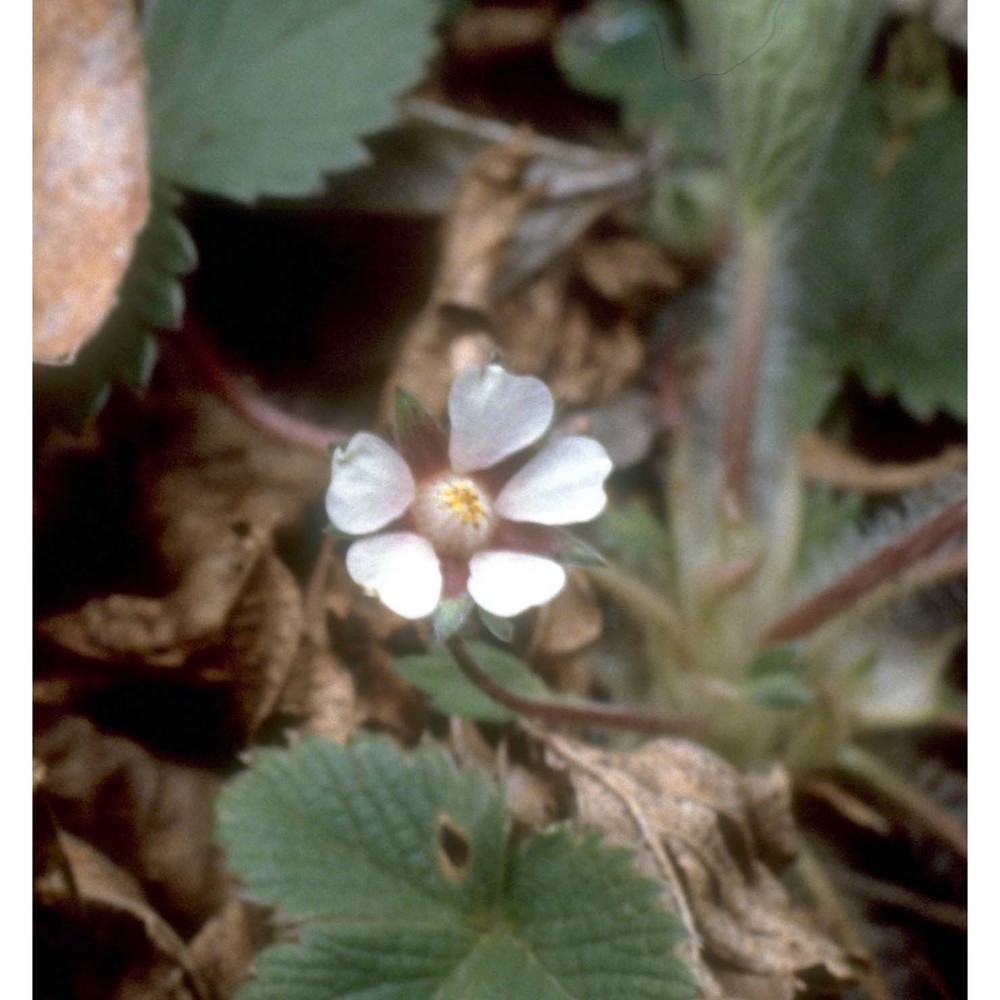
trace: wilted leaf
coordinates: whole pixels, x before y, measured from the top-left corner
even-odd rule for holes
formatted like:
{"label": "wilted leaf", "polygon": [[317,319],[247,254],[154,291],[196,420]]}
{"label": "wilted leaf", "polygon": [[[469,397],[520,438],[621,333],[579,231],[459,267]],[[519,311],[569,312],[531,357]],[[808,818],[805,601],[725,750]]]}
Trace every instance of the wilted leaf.
{"label": "wilted leaf", "polygon": [[[372,163],[332,178],[325,195],[326,200],[349,209],[408,215],[440,215],[449,211],[457,184],[473,162],[489,146],[509,143],[517,130],[511,125],[419,98],[409,98],[401,103],[402,119],[399,125],[371,138]],[[521,214],[497,275],[497,292],[513,290],[538,273],[600,216],[641,192],[649,182],[646,159],[631,152],[612,152],[534,135],[523,184],[537,195]]]}
{"label": "wilted leaf", "polygon": [[[485,721],[509,721],[517,717],[515,712],[495,702],[467,680],[447,650],[439,645],[434,652],[400,657],[395,660],[395,669],[412,683],[430,696],[436,709],[445,713]],[[533,698],[546,697],[549,693],[545,684],[522,660],[510,653],[495,648],[485,643],[473,642],[468,645],[479,665],[494,681],[515,694]]]}
{"label": "wilted leaf", "polygon": [[941,409],[962,420],[966,410],[966,280],[966,108],[960,100],[922,125],[887,177],[876,174],[881,145],[874,94],[863,92],[847,111],[806,223],[796,259],[801,270],[798,321],[807,342],[806,364],[809,371],[857,372],[873,394],[895,393],[903,404],[917,419],[928,419]]}
{"label": "wilted leaf", "polygon": [[150,203],[144,95],[145,71],[133,5],[127,0],[98,0],[68,3],[63,0],[38,0],[33,7],[34,86],[33,91],[33,344],[35,361],[67,364],[109,315]]}
{"label": "wilted leaf", "polygon": [[57,872],[39,881],[35,888],[46,905],[81,906],[92,922],[95,910],[102,910],[113,916],[126,917],[137,922],[151,945],[174,965],[182,970],[199,995],[204,995],[204,987],[182,939],[170,924],[150,905],[137,881],[90,844],[66,832],[58,832],[58,840],[69,869],[69,880],[62,879]]}
{"label": "wilted leaf", "polygon": [[228,891],[228,881],[218,862],[218,853],[211,841],[212,810],[220,782],[213,774],[156,759],[137,744],[125,738],[104,735],[82,718],[66,717],[36,738],[35,753],[45,766],[43,789],[59,827],[90,843],[142,884],[143,888],[185,918],[203,919],[216,909]]}
{"label": "wilted leaf", "polygon": [[396,116],[393,99],[417,82],[435,43],[431,31],[437,13],[435,4],[405,0],[324,0],[298,0],[277,4],[264,0],[213,0],[159,0],[147,6],[144,25],[150,77],[150,118],[155,173],[179,186],[248,202],[265,195],[300,195],[318,190],[324,173],[351,167],[368,158],[359,138],[390,124]]}
{"label": "wilted leaf", "polygon": [[500,796],[480,775],[456,773],[439,751],[425,749],[404,757],[386,741],[366,741],[347,748],[308,738],[289,751],[264,751],[251,771],[235,781],[220,801],[220,832],[231,860],[251,894],[281,906],[297,923],[298,942],[269,948],[257,960],[257,977],[241,995],[247,1000],[324,1000],[386,994],[405,1000],[518,997],[605,1000],[610,996],[671,1000],[693,996],[687,971],[670,953],[678,937],[676,921],[655,905],[655,887],[629,872],[625,855],[604,850],[593,839],[577,841],[563,830],[512,848],[507,844]]}
{"label": "wilted leaf", "polygon": [[838,982],[852,979],[850,965],[836,946],[796,914],[770,866],[788,862],[797,849],[788,778],[780,769],[761,776],[743,776],[717,756],[693,744],[677,740],[657,739],[632,752],[606,752],[560,737],[547,737],[553,763],[565,766],[575,793],[578,822],[586,828],[600,830],[606,842],[633,850],[638,871],[661,882],[664,904],[684,918],[689,934],[683,955],[696,973],[704,996],[721,997],[716,973],[738,971],[768,986],[771,997],[792,999],[800,974],[819,967]]}

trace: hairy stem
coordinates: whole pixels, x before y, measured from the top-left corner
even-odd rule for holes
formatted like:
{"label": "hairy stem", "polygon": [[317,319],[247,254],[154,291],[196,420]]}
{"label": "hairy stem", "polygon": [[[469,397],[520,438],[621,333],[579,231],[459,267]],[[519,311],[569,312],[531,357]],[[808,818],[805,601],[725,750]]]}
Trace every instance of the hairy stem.
{"label": "hairy stem", "polygon": [[738,271],[731,332],[731,351],[726,389],[726,401],[722,429],[722,453],[724,470],[723,493],[723,509],[736,519],[742,519],[746,512],[748,485],[750,478],[756,412],[765,335],[770,317],[774,261],[773,235],[767,227],[762,224],[749,227],[742,233],[737,262]]}
{"label": "hairy stem", "polygon": [[856,746],[846,745],[838,754],[836,765],[844,774],[864,784],[886,801],[920,822],[930,831],[939,837],[963,858],[967,856],[967,832],[963,825],[931,799],[914,788],[898,773],[871,754]]}
{"label": "hairy stem", "polygon": [[633,711],[628,709],[591,703],[575,704],[538,700],[515,694],[497,683],[480,667],[464,640],[460,636],[454,635],[444,641],[446,646],[467,679],[494,701],[526,717],[547,723],[598,727],[664,735],[688,735],[701,728],[700,721],[689,718],[671,718]]}
{"label": "hairy stem", "polygon": [[763,644],[789,641],[806,635],[849,607],[865,595],[903,571],[915,565],[950,539],[965,531],[967,526],[967,498],[964,493],[916,527],[887,544],[843,575],[801,602],[767,627],[760,638]]}
{"label": "hairy stem", "polygon": [[189,319],[185,327],[184,345],[197,361],[199,373],[212,391],[249,423],[269,436],[297,448],[327,455],[332,447],[346,442],[346,434],[329,430],[280,410],[246,385],[244,380],[231,371],[194,321]]}

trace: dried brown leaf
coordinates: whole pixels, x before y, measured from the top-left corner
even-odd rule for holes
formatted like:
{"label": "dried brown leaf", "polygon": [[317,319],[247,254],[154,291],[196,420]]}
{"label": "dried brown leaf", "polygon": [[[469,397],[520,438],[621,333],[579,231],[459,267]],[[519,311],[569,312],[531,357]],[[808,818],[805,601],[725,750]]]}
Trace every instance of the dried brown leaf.
{"label": "dried brown leaf", "polygon": [[664,249],[654,243],[631,236],[581,240],[575,250],[576,263],[587,282],[605,298],[614,303],[626,306],[638,306],[651,297],[661,296],[679,291],[684,286],[684,276],[677,266],[671,262]]}
{"label": "dried brown leaf", "polygon": [[65,717],[36,738],[35,754],[45,767],[43,793],[60,828],[92,844],[141,883],[143,889],[171,918],[201,922],[226,899],[231,887],[212,837],[215,798],[219,787],[219,778],[206,772],[157,759],[129,739],[104,735],[83,718]]}
{"label": "dried brown leaf", "polygon": [[261,910],[243,900],[231,899],[221,910],[208,920],[188,946],[188,955],[192,965],[207,988],[211,997],[221,1000],[230,997],[248,976],[253,958],[265,943],[269,943],[271,935]]}
{"label": "dried brown leaf", "polygon": [[479,7],[465,6],[456,16],[450,26],[448,41],[450,51],[461,58],[484,62],[517,56],[533,49],[544,48],[549,44],[557,22],[556,10],[552,7],[521,7],[491,6]]}
{"label": "dried brown leaf", "polygon": [[299,651],[303,630],[303,614],[301,594],[294,576],[274,553],[267,552],[258,560],[228,619],[224,644],[225,657],[230,662],[240,708],[248,733],[252,734],[272,713],[288,682]]}
{"label": "dried brown leaf", "polygon": [[550,271],[529,286],[497,305],[497,322],[505,359],[511,369],[536,374],[546,380],[557,400],[570,405],[581,405],[604,401],[616,394],[638,374],[644,357],[644,348],[633,321],[624,317],[612,323],[610,328],[600,328],[582,304],[569,298],[568,275],[565,271]]}
{"label": "dried brown leaf", "polygon": [[958,446],[948,448],[932,459],[910,463],[881,463],[871,461],[816,433],[808,433],[799,438],[799,449],[803,466],[803,474],[808,481],[823,483],[834,488],[872,494],[898,493],[927,486],[965,469],[967,464],[967,450]]}
{"label": "dried brown leaf", "polygon": [[388,414],[394,388],[401,387],[416,396],[433,412],[443,413],[450,383],[455,375],[449,350],[454,341],[466,334],[491,330],[495,280],[518,221],[536,194],[523,186],[522,179],[531,155],[531,137],[528,131],[516,131],[507,142],[489,147],[475,159],[461,178],[444,224],[441,256],[431,298],[406,337],[399,355],[396,375],[389,381],[383,400],[383,413]]}
{"label": "dried brown leaf", "polygon": [[592,644],[601,636],[603,629],[603,614],[594,594],[593,586],[584,574],[571,568],[567,576],[567,584],[554,599],[540,610],[532,643],[532,652],[542,656],[555,657],[573,654]]}
{"label": "dried brown leaf", "polygon": [[[842,951],[792,909],[787,893],[765,861],[788,860],[795,833],[790,816],[787,777],[781,771],[748,779],[712,753],[685,740],[657,739],[632,752],[603,751],[559,737],[545,737],[553,763],[566,765],[575,798],[578,822],[601,831],[607,842],[633,850],[638,870],[664,884],[663,903],[683,918],[689,933],[684,956],[697,976],[704,996],[792,996],[803,973],[818,969],[835,982],[846,983],[854,976]],[[721,969],[741,974],[743,994],[723,993],[717,973]]]}
{"label": "dried brown leaf", "polygon": [[37,881],[36,890],[43,905],[52,906],[63,905],[90,915],[94,909],[106,911],[112,915],[129,917],[140,924],[149,943],[161,954],[183,972],[196,997],[207,998],[207,990],[191,960],[183,940],[170,924],[154,909],[145,896],[137,880],[89,843],[61,830],[57,835],[61,851],[67,862],[71,878],[66,878],[61,870],[55,869]]}
{"label": "dried brown leaf", "polygon": [[134,5],[128,0],[38,0],[33,4],[33,344],[35,361],[66,364],[96,330],[115,303],[117,290],[130,259],[134,241],[150,207],[142,47]]}

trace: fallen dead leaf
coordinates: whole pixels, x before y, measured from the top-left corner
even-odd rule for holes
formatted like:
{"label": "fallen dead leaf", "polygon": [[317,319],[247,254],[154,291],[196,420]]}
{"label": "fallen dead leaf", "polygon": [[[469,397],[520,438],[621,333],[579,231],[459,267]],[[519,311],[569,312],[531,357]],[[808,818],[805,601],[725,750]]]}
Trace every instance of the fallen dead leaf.
{"label": "fallen dead leaf", "polygon": [[709,751],[683,740],[654,739],[636,751],[615,752],[596,749],[561,737],[542,735],[552,764],[565,767],[575,795],[577,822],[602,833],[607,842],[633,850],[638,870],[663,884],[663,904],[680,916],[688,932],[682,955],[696,974],[703,997],[792,999],[807,972],[819,972],[841,986],[854,979],[854,971],[844,953],[795,909],[769,864],[788,861],[795,844],[787,775],[777,769],[767,776],[745,777]]}
{"label": "fallen dead leaf", "polygon": [[128,0],[36,0],[33,6],[33,350],[35,360],[51,364],[68,364],[109,313],[149,206],[145,96],[145,66],[134,4]]}
{"label": "fallen dead leaf", "polygon": [[619,305],[634,307],[649,299],[678,292],[685,283],[683,274],[671,260],[661,246],[634,236],[618,236],[601,239],[594,238],[581,240],[574,250],[576,263],[587,282],[605,298]]}
{"label": "fallen dead leaf", "polygon": [[413,325],[402,344],[394,376],[390,378],[383,393],[382,412],[386,418],[391,411],[394,389],[400,387],[415,395],[430,411],[443,414],[449,386],[456,373],[451,366],[450,348],[457,339],[471,333],[493,333],[494,282],[518,221],[536,194],[521,184],[531,155],[531,135],[527,130],[515,132],[506,143],[489,147],[475,159],[460,179],[444,225],[440,260],[430,300]]}
{"label": "fallen dead leaf", "polygon": [[102,734],[87,719],[66,716],[36,738],[35,753],[46,769],[42,789],[59,828],[90,843],[140,884],[144,893],[172,923],[191,922],[199,926],[228,896],[231,886],[212,838],[214,806],[220,779],[207,772],[159,760],[130,739]]}
{"label": "fallen dead leaf", "polygon": [[798,443],[803,466],[803,473],[807,481],[823,483],[834,488],[872,494],[899,493],[928,486],[965,469],[967,465],[967,450],[963,447],[956,446],[945,449],[940,455],[928,460],[910,463],[877,463],[850,451],[838,443],[814,432],[802,436]]}
{"label": "fallen dead leaf", "polygon": [[252,960],[264,945],[270,942],[272,936],[263,910],[241,899],[233,899],[208,920],[188,946],[189,961],[207,988],[209,996],[221,1000],[232,996],[240,985],[249,977]]}
{"label": "fallen dead leaf", "polygon": [[[87,842],[64,831],[58,831],[57,838],[67,871],[55,868],[36,879],[36,895],[43,906],[65,908],[83,920],[83,928],[91,930],[98,911],[112,919],[124,917],[140,925],[148,942],[168,963],[167,970],[158,970],[158,977],[150,967],[143,967],[138,979],[143,983],[173,972],[170,992],[159,995],[180,998],[191,997],[207,1000],[209,994],[190,958],[184,941],[174,929],[149,903],[136,879]],[[125,955],[128,966],[134,967],[138,956]],[[136,995],[130,991],[127,995],[120,984],[115,996]],[[191,991],[183,990],[182,979]]]}

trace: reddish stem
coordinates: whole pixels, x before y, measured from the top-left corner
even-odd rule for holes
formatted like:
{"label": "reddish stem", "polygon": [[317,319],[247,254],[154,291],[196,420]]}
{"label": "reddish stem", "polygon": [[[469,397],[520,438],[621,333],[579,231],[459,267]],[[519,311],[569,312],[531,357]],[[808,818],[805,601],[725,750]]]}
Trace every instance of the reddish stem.
{"label": "reddish stem", "polygon": [[770,233],[765,229],[748,228],[741,237],[734,307],[731,353],[722,431],[722,453],[724,470],[723,508],[738,520],[745,516],[756,415],[756,408],[765,335],[769,318],[773,260]]}
{"label": "reddish stem", "polygon": [[348,436],[340,432],[329,430],[280,410],[246,385],[244,379],[230,370],[219,354],[192,319],[186,325],[184,343],[197,362],[200,374],[211,390],[249,423],[269,436],[298,448],[327,455],[332,447],[345,442]]}
{"label": "reddish stem", "polygon": [[853,604],[864,595],[930,554],[945,542],[967,529],[967,497],[963,494],[909,532],[894,540],[854,567],[844,575],[804,600],[768,627],[762,635],[764,645],[801,638]]}
{"label": "reddish stem", "polygon": [[690,718],[670,718],[638,712],[622,708],[593,704],[569,704],[538,700],[518,695],[499,685],[480,667],[463,639],[458,636],[452,636],[444,642],[459,667],[468,680],[494,701],[526,717],[549,723],[599,727],[664,735],[688,735],[702,729],[702,721]]}

